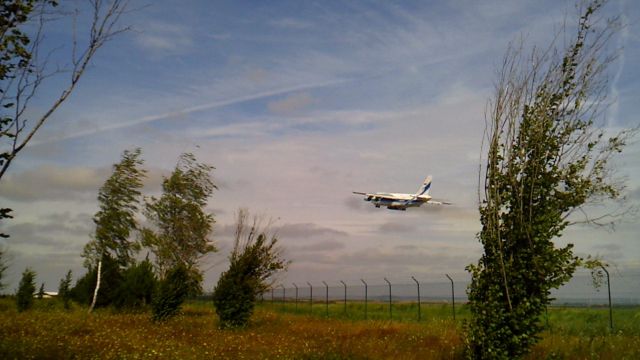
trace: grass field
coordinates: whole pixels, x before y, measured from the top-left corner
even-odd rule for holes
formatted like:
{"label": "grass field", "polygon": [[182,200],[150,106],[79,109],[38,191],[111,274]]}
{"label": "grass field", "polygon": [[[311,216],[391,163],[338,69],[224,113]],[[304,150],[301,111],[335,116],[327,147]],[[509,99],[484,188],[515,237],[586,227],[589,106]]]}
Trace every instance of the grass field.
{"label": "grass field", "polygon": [[[461,321],[453,321],[449,306],[426,304],[422,306],[423,321],[417,322],[417,308],[409,304],[394,304],[393,313],[400,321],[388,321],[388,307],[383,304],[368,304],[368,319],[364,320],[364,306],[360,303],[347,304],[351,311],[344,315],[342,303],[329,304],[329,318],[323,304],[313,304],[313,314],[299,304],[296,312],[294,304],[263,304],[259,306],[249,327],[237,330],[219,330],[212,304],[204,302],[191,302],[185,305],[181,315],[165,323],[152,323],[149,313],[124,313],[102,308],[91,315],[86,314],[86,308],[77,306],[65,312],[55,300],[39,300],[34,309],[24,313],[17,313],[12,299],[0,299],[0,359],[46,358],[59,359],[84,358],[115,359],[120,358],[135,359],[150,358],[195,359],[205,358],[228,359],[455,359],[462,357],[463,349]],[[573,308],[569,309],[549,309],[549,329],[543,335],[542,341],[534,348],[530,358],[640,359],[640,307],[614,309],[616,329],[611,335],[608,330],[608,313],[606,309]],[[461,307],[458,319],[467,316],[465,308]]]}

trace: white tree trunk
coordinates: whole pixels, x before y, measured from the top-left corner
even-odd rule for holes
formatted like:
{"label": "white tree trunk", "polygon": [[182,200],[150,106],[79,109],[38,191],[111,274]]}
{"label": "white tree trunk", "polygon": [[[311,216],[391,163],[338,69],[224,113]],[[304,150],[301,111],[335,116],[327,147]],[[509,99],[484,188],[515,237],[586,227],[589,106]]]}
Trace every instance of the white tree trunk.
{"label": "white tree trunk", "polygon": [[99,289],[100,288],[101,278],[101,273],[102,259],[100,259],[98,264],[97,275],[97,280],[92,302],[88,311],[90,313],[92,312],[95,306]]}

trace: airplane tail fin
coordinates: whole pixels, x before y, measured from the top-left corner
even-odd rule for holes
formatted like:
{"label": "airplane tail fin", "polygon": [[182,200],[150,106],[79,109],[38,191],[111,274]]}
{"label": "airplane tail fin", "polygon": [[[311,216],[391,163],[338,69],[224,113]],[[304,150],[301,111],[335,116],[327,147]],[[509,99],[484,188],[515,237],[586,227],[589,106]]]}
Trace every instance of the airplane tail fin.
{"label": "airplane tail fin", "polygon": [[429,195],[429,193],[431,186],[432,177],[430,174],[424,181],[422,185],[420,187],[415,195],[416,196],[420,196]]}

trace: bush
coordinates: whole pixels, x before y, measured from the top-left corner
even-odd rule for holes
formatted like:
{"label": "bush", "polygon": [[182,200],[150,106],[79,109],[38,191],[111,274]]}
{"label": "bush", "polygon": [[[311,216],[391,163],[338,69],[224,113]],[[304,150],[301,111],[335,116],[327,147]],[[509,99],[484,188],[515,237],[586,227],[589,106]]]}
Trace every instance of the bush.
{"label": "bush", "polygon": [[118,289],[114,304],[117,308],[139,308],[151,304],[154,290],[156,286],[157,281],[153,271],[152,265],[148,259],[143,260],[145,261],[133,265],[124,271],[123,276],[123,281]]}
{"label": "bush", "polygon": [[247,210],[241,209],[238,213],[235,236],[234,248],[230,256],[230,269],[222,274],[214,290],[213,299],[220,322],[221,327],[237,327],[246,325],[253,312],[257,295],[269,287],[268,279],[277,272],[286,269],[288,262],[283,259],[280,249],[277,245],[277,237],[268,234],[268,229],[262,229],[258,218],[254,216],[252,225],[246,226],[249,215]]}
{"label": "bush", "polygon": [[35,286],[35,281],[36,273],[32,270],[30,268],[26,268],[22,275],[22,276],[16,296],[17,309],[20,312],[27,310],[33,306],[34,299],[33,297],[36,289]]}
{"label": "bush", "polygon": [[189,273],[184,266],[178,265],[170,270],[164,279],[160,281],[159,285],[155,294],[152,305],[153,309],[153,319],[156,321],[164,321],[176,315],[188,294]]}
{"label": "bush", "polygon": [[216,311],[219,318],[221,327],[236,327],[243,326],[247,324],[253,312],[255,306],[256,292],[257,286],[246,278],[242,276],[240,269],[236,266],[223,273],[220,278],[214,291],[213,300]]}

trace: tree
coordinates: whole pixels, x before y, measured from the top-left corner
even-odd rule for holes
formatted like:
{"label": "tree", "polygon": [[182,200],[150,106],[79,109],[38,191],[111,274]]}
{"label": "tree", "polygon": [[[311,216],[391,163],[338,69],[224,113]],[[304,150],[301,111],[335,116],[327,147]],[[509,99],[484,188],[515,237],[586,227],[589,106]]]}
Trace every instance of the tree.
{"label": "tree", "polygon": [[[118,23],[127,6],[128,0],[90,0],[91,19],[87,34],[86,43],[81,42],[75,31],[70,41],[70,68],[62,68],[50,63],[51,53],[46,51],[45,41],[46,26],[59,17],[64,17],[65,13],[52,14],[51,9],[59,4],[57,0],[5,0],[0,5],[0,181],[16,157],[25,147],[44,124],[70,96],[96,53],[106,42],[128,28],[118,28]],[[61,82],[56,95],[49,99],[49,105],[31,106],[31,100],[37,97],[42,100],[41,88],[50,78],[65,73],[70,75],[67,82]],[[0,220],[10,218],[11,209],[4,208],[0,210]],[[80,11],[71,12],[75,17]]]}
{"label": "tree", "polygon": [[280,271],[285,270],[289,263],[283,258],[281,249],[277,245],[278,240],[275,235],[269,233],[269,226],[262,227],[257,217],[253,218],[252,224],[248,226],[249,214],[246,209],[239,209],[237,219],[234,246],[233,250],[229,257],[230,265],[229,269],[221,274],[220,278],[214,290],[213,301],[222,327],[237,327],[246,325],[252,314],[257,296],[262,293],[273,285],[273,275]]}
{"label": "tree", "polygon": [[[101,281],[95,303],[94,307],[103,307],[111,305],[117,302],[119,291],[123,281],[123,271],[115,260],[106,253],[102,258],[101,277]],[[93,262],[93,265],[88,265],[87,272],[77,280],[70,292],[70,297],[76,302],[90,306],[93,302],[98,276],[98,264]]]}
{"label": "tree", "polygon": [[35,280],[36,274],[31,268],[26,268],[22,275],[18,290],[16,294],[16,302],[18,311],[21,312],[25,311],[31,308],[34,301],[33,297],[35,292]]}
{"label": "tree", "polygon": [[155,256],[155,260],[160,279],[165,279],[169,270],[182,266],[188,272],[189,294],[195,295],[201,292],[202,273],[198,266],[199,260],[204,256],[217,250],[209,238],[215,221],[213,215],[205,212],[208,199],[216,187],[213,183],[210,174],[213,167],[196,161],[194,155],[186,153],[181,155],[179,161],[170,177],[164,178],[162,186],[163,192],[160,198],[151,197],[146,203],[145,216],[156,229],[146,228],[142,231],[143,244],[149,247]]}
{"label": "tree", "polygon": [[0,246],[0,290],[2,290],[6,285],[3,281],[4,274],[7,269],[8,269],[7,260],[7,254],[6,249]]}
{"label": "tree", "polygon": [[99,191],[98,199],[100,209],[95,215],[93,219],[96,225],[95,236],[85,247],[83,255],[89,263],[97,264],[97,280],[92,303],[89,312],[94,308],[100,286],[103,259],[106,255],[115,260],[120,267],[125,268],[133,262],[133,253],[140,247],[137,243],[130,240],[130,234],[138,228],[135,216],[141,196],[142,179],[145,175],[145,170],[141,169],[143,162],[140,147],[132,151],[125,150],[119,163],[114,165],[112,174]]}
{"label": "tree", "polygon": [[43,299],[45,294],[45,292],[44,288],[45,284],[43,283],[42,283],[37,294],[37,298],[39,299]]}
{"label": "tree", "polygon": [[70,308],[71,292],[72,272],[73,271],[69,270],[64,278],[60,280],[58,291],[58,297],[62,300],[64,308],[68,310]]}
{"label": "tree", "polygon": [[[2,115],[0,122],[0,139],[3,143],[3,151],[0,155],[0,180],[16,156],[27,144],[41,127],[72,93],[97,51],[107,42],[128,28],[118,28],[118,23],[127,6],[128,0],[90,0],[92,15],[90,24],[85,45],[78,43],[77,33],[73,35],[71,51],[71,69],[52,69],[52,65],[48,63],[48,54],[41,58],[46,24],[52,20],[48,8],[57,6],[58,1],[48,0],[7,0],[0,5],[0,70]],[[69,81],[60,90],[59,94],[51,100],[51,104],[36,116],[25,114],[31,101],[46,80],[64,70],[70,71]],[[24,29],[29,23],[36,23],[36,31],[29,35]]]}
{"label": "tree", "polygon": [[[619,199],[624,184],[613,178],[611,161],[614,155],[621,152],[627,140],[635,132],[626,130],[608,138],[597,122],[602,116],[607,87],[605,67],[616,57],[607,52],[607,43],[616,30],[616,22],[601,23],[593,19],[605,1],[593,0],[584,7],[573,40],[562,50],[553,45],[545,52],[525,55],[521,47],[512,46],[505,56],[488,116],[488,152],[484,180],[480,186],[484,193],[480,206],[481,230],[478,237],[485,251],[477,264],[467,266],[473,278],[468,290],[472,318],[467,325],[466,340],[469,346],[469,356],[475,358],[507,359],[523,356],[539,338],[537,334],[541,331],[540,316],[551,301],[550,290],[566,283],[583,260],[572,253],[573,244],[558,248],[553,242],[570,225],[578,221],[597,224],[613,221],[622,213],[613,211],[596,217],[586,215],[589,205],[608,199]],[[576,218],[576,213],[586,214],[584,218]]]}

